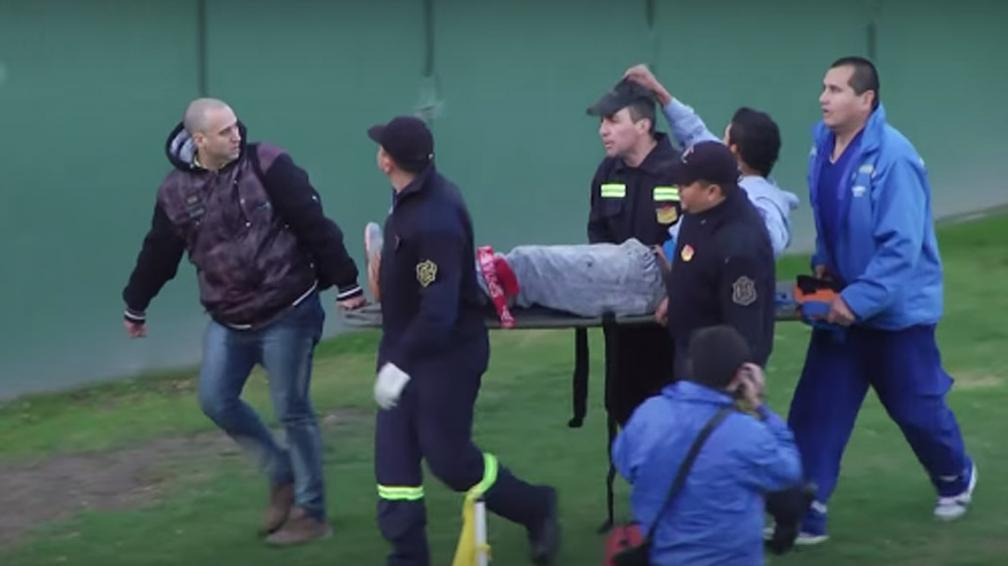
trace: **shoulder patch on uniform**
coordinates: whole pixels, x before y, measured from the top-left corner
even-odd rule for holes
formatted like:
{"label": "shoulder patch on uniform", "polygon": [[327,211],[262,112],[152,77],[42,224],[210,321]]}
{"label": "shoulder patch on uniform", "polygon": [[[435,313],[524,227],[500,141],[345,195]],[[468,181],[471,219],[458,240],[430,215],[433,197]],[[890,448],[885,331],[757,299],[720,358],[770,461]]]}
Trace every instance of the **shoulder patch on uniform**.
{"label": "shoulder patch on uniform", "polygon": [[421,262],[416,265],[416,272],[417,280],[422,287],[426,288],[436,280],[438,268],[438,266],[432,261],[428,259]]}
{"label": "shoulder patch on uniform", "polygon": [[668,205],[664,206],[660,206],[656,208],[656,219],[658,223],[664,226],[670,226],[676,224],[680,218],[679,211],[677,207],[673,205]]}
{"label": "shoulder patch on uniform", "polygon": [[732,285],[732,301],[741,306],[748,306],[754,303],[757,299],[757,293],[754,280],[746,276],[740,276]]}

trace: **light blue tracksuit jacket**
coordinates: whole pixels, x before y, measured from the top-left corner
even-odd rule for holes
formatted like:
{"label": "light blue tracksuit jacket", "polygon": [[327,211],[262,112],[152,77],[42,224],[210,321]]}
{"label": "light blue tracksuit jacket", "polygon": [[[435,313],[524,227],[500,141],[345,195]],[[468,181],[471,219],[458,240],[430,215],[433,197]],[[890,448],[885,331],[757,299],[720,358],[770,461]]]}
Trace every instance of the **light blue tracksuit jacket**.
{"label": "light blue tracksuit jacket", "polygon": [[[840,294],[856,316],[858,324],[889,330],[897,330],[917,325],[937,323],[942,313],[942,269],[931,210],[931,191],[923,161],[911,143],[898,131],[887,123],[884,107],[880,105],[871,115],[863,130],[857,156],[853,155],[841,177],[843,185],[838,194],[824,192],[818,185],[822,169],[834,146],[835,136],[823,123],[816,124],[809,166],[810,200],[817,227],[816,248],[811,265],[824,265],[846,285]],[[834,210],[839,216],[835,241],[829,247],[822,236],[822,214]],[[822,206],[822,199],[839,197],[832,207]]]}

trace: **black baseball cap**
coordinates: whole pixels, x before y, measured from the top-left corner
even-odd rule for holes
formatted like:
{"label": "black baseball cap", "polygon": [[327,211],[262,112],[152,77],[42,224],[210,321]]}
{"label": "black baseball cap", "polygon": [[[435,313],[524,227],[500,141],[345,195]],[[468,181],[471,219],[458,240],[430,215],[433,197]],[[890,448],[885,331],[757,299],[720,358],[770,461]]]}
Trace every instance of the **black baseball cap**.
{"label": "black baseball cap", "polygon": [[380,124],[370,127],[367,132],[369,137],[383,147],[386,152],[400,165],[416,167],[426,165],[434,158],[434,142],[432,133],[424,122],[418,118],[411,116],[400,116],[394,118],[386,124]]}
{"label": "black baseball cap", "polygon": [[593,105],[587,109],[587,114],[594,116],[610,116],[622,109],[637,102],[643,102],[653,105],[655,101],[654,94],[648,89],[628,79],[623,79]]}
{"label": "black baseball cap", "polygon": [[700,179],[719,185],[725,193],[737,187],[739,173],[737,161],[734,155],[728,147],[719,141],[703,141],[695,144],[684,151],[679,161],[672,166],[670,174],[672,182],[680,186],[689,185]]}

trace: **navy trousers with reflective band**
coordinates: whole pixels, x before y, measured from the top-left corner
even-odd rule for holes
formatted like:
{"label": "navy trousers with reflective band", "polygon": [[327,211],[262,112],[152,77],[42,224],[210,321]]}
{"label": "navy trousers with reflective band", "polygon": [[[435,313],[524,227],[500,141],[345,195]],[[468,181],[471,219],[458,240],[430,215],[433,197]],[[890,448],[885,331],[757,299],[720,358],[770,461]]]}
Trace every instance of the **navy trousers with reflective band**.
{"label": "navy trousers with reflective band", "polygon": [[[468,369],[466,363],[454,363],[448,358],[441,371],[428,371],[412,376],[397,406],[389,410],[379,410],[376,423],[375,452],[376,479],[379,486],[378,521],[382,534],[393,546],[387,561],[388,566],[425,566],[430,563],[429,550],[425,532],[426,515],[422,492],[421,459],[425,459],[432,473],[456,492],[465,492],[480,482],[484,474],[484,456],[471,439],[474,405],[480,384],[482,368]],[[512,521],[528,526],[541,519],[546,510],[545,491],[519,480],[503,466],[498,466],[496,480],[485,494],[484,499],[489,510]]]}
{"label": "navy trousers with reflective band", "polygon": [[896,331],[890,331],[853,326],[841,340],[828,331],[813,330],[804,367],[791,404],[789,420],[802,459],[806,477],[818,485],[817,501],[827,502],[837,483],[841,458],[869,385],[874,389],[889,415],[898,425],[941,496],[955,495],[965,490],[971,463],[965,452],[962,436],[955,417],[944,399],[953,381],[942,367],[933,325],[922,325]]}

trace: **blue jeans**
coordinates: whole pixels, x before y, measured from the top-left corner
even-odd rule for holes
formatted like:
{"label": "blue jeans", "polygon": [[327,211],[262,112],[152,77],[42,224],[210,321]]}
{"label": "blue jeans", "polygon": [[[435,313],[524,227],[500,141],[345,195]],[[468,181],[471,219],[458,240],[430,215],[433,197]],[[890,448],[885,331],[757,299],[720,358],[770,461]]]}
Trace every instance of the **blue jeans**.
{"label": "blue jeans", "polygon": [[[203,360],[198,387],[199,402],[204,413],[247,451],[252,453],[275,486],[294,482],[295,503],[317,519],[325,520],[321,438],[309,396],[313,351],[321,336],[325,316],[317,293],[313,293],[299,304],[265,327],[253,330],[235,330],[211,320],[205,335]],[[253,409],[239,397],[252,369],[257,362],[264,367],[268,376],[269,389],[275,413],[285,432],[286,447],[281,446]]]}

